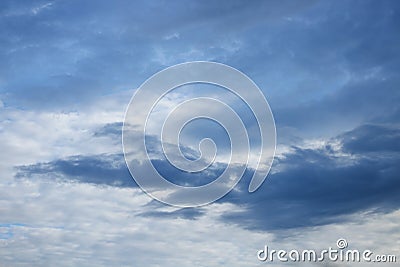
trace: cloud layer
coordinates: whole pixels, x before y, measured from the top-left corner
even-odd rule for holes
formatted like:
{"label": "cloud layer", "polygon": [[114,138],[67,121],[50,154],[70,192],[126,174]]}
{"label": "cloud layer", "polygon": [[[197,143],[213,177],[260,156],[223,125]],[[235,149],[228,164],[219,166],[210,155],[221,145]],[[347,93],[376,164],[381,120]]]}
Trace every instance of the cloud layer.
{"label": "cloud layer", "polygon": [[[374,250],[374,252],[399,255],[400,153],[400,98],[398,70],[400,66],[399,1],[278,1],[226,2],[204,1],[183,2],[109,1],[5,1],[0,2],[0,171],[0,266],[260,266],[255,253],[266,244],[277,249],[327,248],[344,236],[353,248]],[[234,190],[214,204],[195,209],[176,209],[153,200],[138,188],[128,172],[122,155],[121,130],[125,109],[136,88],[154,73],[174,64],[193,60],[212,60],[233,66],[252,78],[266,95],[275,117],[279,144],[272,172],[260,189],[251,195],[247,191],[251,169],[247,170],[244,177]],[[206,172],[197,174],[188,182],[187,174],[173,169],[163,157],[156,157],[153,163],[175,183],[197,185],[209,182],[223,170],[226,162],[222,160]],[[245,107],[215,89],[201,90],[191,88],[166,96],[155,114],[157,127],[165,110],[173,108],[176,103],[200,94],[216,95],[233,104],[234,108],[248,119]],[[217,143],[227,137],[205,124],[187,130],[185,153],[196,158],[199,138],[212,134]],[[159,153],[158,136],[149,137],[153,154]],[[255,134],[253,124],[248,124],[249,132]]]}

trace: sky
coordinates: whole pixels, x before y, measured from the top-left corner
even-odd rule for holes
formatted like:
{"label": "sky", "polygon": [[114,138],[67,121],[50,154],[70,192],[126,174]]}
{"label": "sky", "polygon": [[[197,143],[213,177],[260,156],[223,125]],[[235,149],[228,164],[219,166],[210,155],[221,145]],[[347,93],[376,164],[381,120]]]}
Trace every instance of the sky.
{"label": "sky", "polygon": [[[400,261],[400,77],[400,3],[396,1],[103,1],[4,1],[0,4],[0,266],[262,266],[266,264],[285,266],[292,263],[265,263],[257,260],[257,251],[267,246],[276,249],[324,249],[335,245],[337,239],[345,238],[352,249],[370,249],[376,254],[395,254]],[[126,108],[137,88],[152,75],[170,66],[189,61],[209,61],[223,63],[240,70],[253,80],[264,93],[275,119],[277,134],[277,147],[274,162],[268,177],[255,193],[247,192],[252,170],[247,170],[235,189],[214,203],[196,208],[179,208],[163,204],[146,195],[133,180],[124,161],[121,133]],[[249,123],[250,135],[254,133],[247,109],[216,87],[187,86],[167,95],[153,115],[157,118],[178,103],[200,95],[219,97],[230,103]],[[223,170],[227,135],[216,126],[198,123],[197,127],[188,128],[183,141],[189,144],[211,135],[221,147],[221,160],[206,172],[195,175],[192,184],[208,183]],[[157,158],[153,163],[175,183],[186,183],[187,174],[170,168],[165,158]],[[302,263],[305,266],[345,266],[345,262]],[[199,153],[188,144],[186,153]]]}

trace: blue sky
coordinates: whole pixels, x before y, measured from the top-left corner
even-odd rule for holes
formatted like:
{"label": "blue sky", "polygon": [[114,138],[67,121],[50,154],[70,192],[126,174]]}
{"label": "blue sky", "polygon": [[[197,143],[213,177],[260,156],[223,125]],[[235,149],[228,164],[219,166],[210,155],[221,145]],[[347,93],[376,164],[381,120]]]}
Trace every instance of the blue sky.
{"label": "blue sky", "polygon": [[[396,1],[75,1],[6,1],[0,2],[0,201],[0,266],[158,266],[260,266],[255,253],[267,243],[283,248],[327,248],[343,236],[355,247],[399,255],[400,187],[400,98],[398,70],[400,66],[400,4]],[[196,60],[209,60],[233,66],[253,79],[266,96],[275,118],[277,130],[277,153],[271,172],[259,190],[251,194],[247,193],[250,170],[234,190],[216,203],[195,209],[178,209],[154,201],[137,188],[126,167],[122,153],[121,130],[125,110],[133,93],[151,75],[174,64]],[[155,163],[177,183],[185,178],[185,174],[171,169],[163,159]],[[165,106],[195,96],[195,90],[180,90],[167,99]],[[195,182],[209,181],[225,167],[221,164],[196,177]],[[189,140],[197,140],[199,131],[188,131]],[[219,94],[211,88],[208,93]],[[246,110],[237,106],[245,115]]]}

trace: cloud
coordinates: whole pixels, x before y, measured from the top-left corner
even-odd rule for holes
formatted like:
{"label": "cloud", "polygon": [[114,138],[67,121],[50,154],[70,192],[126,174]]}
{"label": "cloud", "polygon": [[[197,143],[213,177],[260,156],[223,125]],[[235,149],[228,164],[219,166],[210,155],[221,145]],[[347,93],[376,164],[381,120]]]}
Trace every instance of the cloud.
{"label": "cloud", "polygon": [[[0,156],[0,167],[3,173],[9,173],[9,175],[5,175],[5,179],[12,176],[12,167],[18,165],[28,165],[40,162],[45,162],[76,155],[87,155],[110,154],[121,153],[121,137],[106,135],[99,133],[102,131],[101,127],[110,123],[123,120],[124,110],[120,109],[121,105],[127,99],[124,93],[104,97],[94,105],[89,105],[79,111],[67,112],[63,112],[28,110],[24,110],[8,107],[3,108],[0,114],[0,137],[3,141],[0,145],[2,153]],[[99,131],[98,135],[94,134]]]}
{"label": "cloud", "polygon": [[[400,181],[398,177],[400,162],[400,156],[397,149],[387,144],[400,143],[400,136],[397,129],[374,125],[364,125],[310,148],[297,146],[279,155],[271,173],[260,189],[254,193],[248,194],[247,189],[252,170],[248,169],[235,189],[217,203],[231,203],[243,207],[240,211],[227,212],[223,215],[224,221],[233,222],[251,229],[272,230],[311,227],[345,221],[347,216],[355,213],[367,211],[385,213],[398,209]],[[79,156],[38,164],[19,167],[17,177],[31,179],[53,179],[58,178],[86,183],[102,184],[126,187],[131,187],[135,185],[128,172],[121,154],[113,155]],[[190,174],[191,179],[188,181],[188,174],[173,167],[164,159],[153,159],[153,164],[160,173],[176,184],[196,186],[211,182],[223,172],[227,165],[221,164],[214,165],[206,171]],[[151,212],[151,216],[167,216],[166,213]],[[188,208],[188,214],[195,212],[193,217],[202,215]],[[364,152],[374,152],[371,155]],[[170,214],[175,217],[180,214]]]}
{"label": "cloud", "polygon": [[120,153],[115,155],[82,156],[75,156],[46,163],[40,163],[32,165],[18,167],[18,171],[16,177],[21,179],[23,178],[36,179],[34,178],[53,180],[70,180],[87,183],[101,184],[128,187],[133,187],[135,184],[125,164],[124,158]]}
{"label": "cloud", "polygon": [[[322,136],[334,137],[345,130],[350,130],[358,125],[371,122],[378,123],[385,120],[381,119],[396,112],[396,104],[400,99],[400,95],[397,89],[398,80],[394,78],[389,81],[369,79],[350,83],[338,90],[318,100],[308,103],[296,104],[291,107],[281,108],[275,108],[274,113],[278,127],[290,127],[298,130],[294,133],[303,138],[308,138]],[[398,118],[393,117],[385,119],[389,123],[398,123]]]}
{"label": "cloud", "polygon": [[[242,191],[233,191],[222,200],[246,206],[245,211],[225,215],[227,221],[236,221],[240,224],[246,223],[250,228],[271,229],[283,229],[297,227],[303,227],[334,223],[338,221],[346,220],[344,216],[358,212],[370,210],[379,213],[384,213],[399,209],[399,195],[400,181],[398,177],[400,162],[399,149],[388,149],[388,143],[394,144],[400,142],[397,129],[370,125],[365,125],[330,140],[318,148],[311,149],[309,148],[293,147],[291,152],[285,153],[277,159],[274,168],[278,169],[270,175],[259,190],[252,194],[243,196],[247,181],[244,178],[241,182]],[[370,150],[375,154],[365,154]]]}
{"label": "cloud", "polygon": [[[224,62],[229,58],[235,56],[240,49],[243,38],[240,33],[262,21],[265,23],[279,19],[286,14],[293,14],[311,5],[313,1],[304,1],[300,3],[285,1],[270,3],[259,2],[249,3],[227,3],[195,2],[183,9],[179,3],[168,4],[157,2],[150,4],[144,1],[132,3],[121,2],[111,5],[106,1],[98,1],[97,5],[83,4],[77,1],[47,3],[42,1],[33,2],[5,3],[1,18],[3,22],[1,29],[3,38],[0,42],[3,48],[0,64],[3,82],[0,88],[1,92],[7,92],[7,105],[40,109],[75,109],[107,93],[137,87],[151,75],[167,66],[185,61],[198,60],[214,60]],[[179,39],[175,38],[169,39],[169,35],[179,35]],[[157,21],[152,18],[152,14],[157,14]],[[236,25],[233,32],[232,25]]]}
{"label": "cloud", "polygon": [[[82,183],[67,183],[20,180],[12,185],[15,189],[11,192],[5,187],[0,187],[2,198],[2,221],[6,223],[0,226],[2,231],[7,233],[0,242],[1,250],[0,263],[6,265],[45,265],[60,262],[60,266],[80,265],[91,266],[107,265],[112,266],[131,265],[164,266],[189,265],[195,262],[206,262],[208,266],[218,266],[221,261],[242,265],[253,258],[254,240],[261,240],[266,236],[259,233],[254,233],[221,223],[214,219],[221,211],[231,208],[229,204],[217,205],[199,220],[161,216],[156,219],[142,214],[153,211],[156,207],[161,211],[166,208],[162,205],[148,205],[152,200],[138,189],[121,188],[105,186],[101,187]],[[247,246],[239,240],[248,240]],[[229,249],[229,256],[222,252]],[[17,253],[23,249],[25,253]],[[234,232],[229,235],[223,233]],[[23,196],[24,202],[20,201]],[[211,222],[213,227],[209,228]]]}
{"label": "cloud", "polygon": [[374,125],[370,124],[361,126],[350,132],[343,134],[342,137],[343,147],[345,151],[352,153],[387,152],[385,153],[391,152],[398,153],[400,150],[400,129],[389,126]]}
{"label": "cloud", "polygon": [[[400,214],[396,212],[381,215],[362,213],[353,215],[348,221],[319,227],[293,230],[264,232],[247,230],[228,221],[221,220],[222,215],[233,210],[242,210],[237,204],[218,203],[205,207],[199,217],[189,210],[179,210],[154,202],[138,189],[67,182],[17,180],[7,186],[0,185],[2,221],[0,225],[0,264],[8,266],[50,265],[69,266],[73,265],[96,266],[102,265],[113,266],[129,265],[148,266],[188,266],[195,263],[201,266],[219,266],[224,263],[233,266],[260,266],[255,253],[266,245],[274,249],[324,249],[334,245],[339,236],[345,237],[352,248],[373,250],[375,253],[398,254],[399,250],[395,245],[399,237],[397,224]],[[155,217],[148,215],[156,211],[163,215]],[[286,266],[287,263],[274,262],[274,266]],[[179,216],[184,213],[189,216]]]}
{"label": "cloud", "polygon": [[114,138],[120,138],[122,134],[122,129],[123,123],[121,122],[115,122],[113,123],[109,123],[99,128],[94,134],[95,137],[107,136],[111,136]]}
{"label": "cloud", "polygon": [[[0,265],[11,266],[51,265],[108,266],[189,266],[260,266],[255,253],[267,243],[274,248],[327,248],[340,237],[346,237],[352,247],[372,249],[385,254],[398,254],[399,188],[399,95],[398,91],[399,47],[399,3],[395,1],[323,2],[309,1],[231,2],[198,1],[182,6],[180,2],[121,2],[97,1],[95,5],[79,1],[6,1],[0,1],[0,141],[0,168],[2,175],[0,186]],[[136,187],[125,166],[121,151],[120,131],[125,109],[134,89],[154,73],[170,65],[191,60],[212,60],[232,65],[250,76],[264,92],[275,115],[280,145],[273,171],[259,190],[252,194],[246,193],[252,169],[231,193],[216,203],[197,209],[179,209],[163,205],[153,200]],[[170,167],[163,158],[155,158],[154,163],[175,182],[185,184],[186,175]],[[188,183],[198,184],[209,181],[226,166],[220,163]],[[162,103],[173,107],[179,99],[193,96],[187,92],[181,95],[172,95]],[[209,131],[188,130],[188,144]],[[195,158],[199,152],[191,147],[184,152]],[[160,148],[153,146],[154,153]]]}

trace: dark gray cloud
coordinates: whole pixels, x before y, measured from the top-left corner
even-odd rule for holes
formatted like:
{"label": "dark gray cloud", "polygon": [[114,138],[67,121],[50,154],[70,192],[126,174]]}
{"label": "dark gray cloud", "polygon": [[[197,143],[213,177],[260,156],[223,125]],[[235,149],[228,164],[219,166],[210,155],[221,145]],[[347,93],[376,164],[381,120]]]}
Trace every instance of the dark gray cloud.
{"label": "dark gray cloud", "polygon": [[[122,154],[103,154],[105,155],[87,156],[75,156],[48,162],[22,166],[18,166],[16,177],[20,179],[24,178],[33,179],[68,180],[87,183],[125,187],[137,187],[126,166],[124,158]],[[191,186],[199,186],[211,182],[223,172],[224,168],[223,164],[217,164],[205,172],[191,174],[191,179],[187,181],[187,173],[175,168],[166,160],[155,159],[151,161],[155,167],[163,176],[167,177],[171,182],[182,185]]]}
{"label": "dark gray cloud", "polygon": [[376,153],[385,152],[392,152],[396,153],[400,152],[400,129],[389,126],[374,125],[370,124],[371,125],[364,125],[350,132],[346,133],[341,136],[343,143],[343,147],[346,152],[353,153],[361,153],[378,152]]}
{"label": "dark gray cloud", "polygon": [[[267,230],[314,226],[345,220],[344,216],[358,212],[386,212],[400,208],[400,149],[396,144],[400,143],[400,136],[398,128],[368,124],[337,136],[333,141],[341,143],[342,147],[339,154],[333,143],[317,149],[306,149],[293,146],[293,151],[276,159],[274,169],[279,170],[270,175],[258,191],[252,194],[246,193],[252,171],[248,170],[238,185],[239,190],[232,191],[219,201],[234,203],[245,209],[239,212],[234,211],[224,214],[225,222],[236,223],[248,228]],[[69,179],[80,182],[129,187],[136,186],[127,169],[122,155],[100,155],[95,157],[79,156],[51,162],[18,167],[18,178],[24,178]],[[172,168],[165,160],[153,160],[157,170],[175,183],[198,185],[210,182],[222,172],[225,166],[215,166],[206,172],[191,175],[191,181],[187,181],[187,173]],[[201,209],[186,209],[168,212],[155,210],[145,216],[167,216],[194,219],[202,215]],[[156,207],[162,205],[155,202]]]}
{"label": "dark gray cloud", "polygon": [[[282,164],[283,170],[270,175],[259,190],[252,194],[244,196],[234,190],[222,200],[236,203],[245,207],[246,211],[226,215],[225,220],[245,225],[250,228],[263,229],[283,229],[295,227],[305,227],[325,224],[343,220],[345,215],[366,211],[379,212],[387,212],[399,208],[400,198],[400,149],[395,146],[400,142],[399,130],[380,126],[364,125],[342,135],[337,138],[343,145],[343,150],[352,154],[354,158],[334,153],[330,145],[320,149],[305,149],[294,147],[294,151],[277,160],[277,167]],[[248,182],[245,178],[240,185],[244,192]],[[370,155],[364,152],[375,152]]]}
{"label": "dark gray cloud", "polygon": [[22,166],[17,167],[17,172],[16,177],[20,179],[33,179],[70,180],[80,182],[126,187],[136,186],[128,171],[122,154],[105,154],[107,155],[87,156],[75,156],[44,163],[40,163],[32,165]]}

